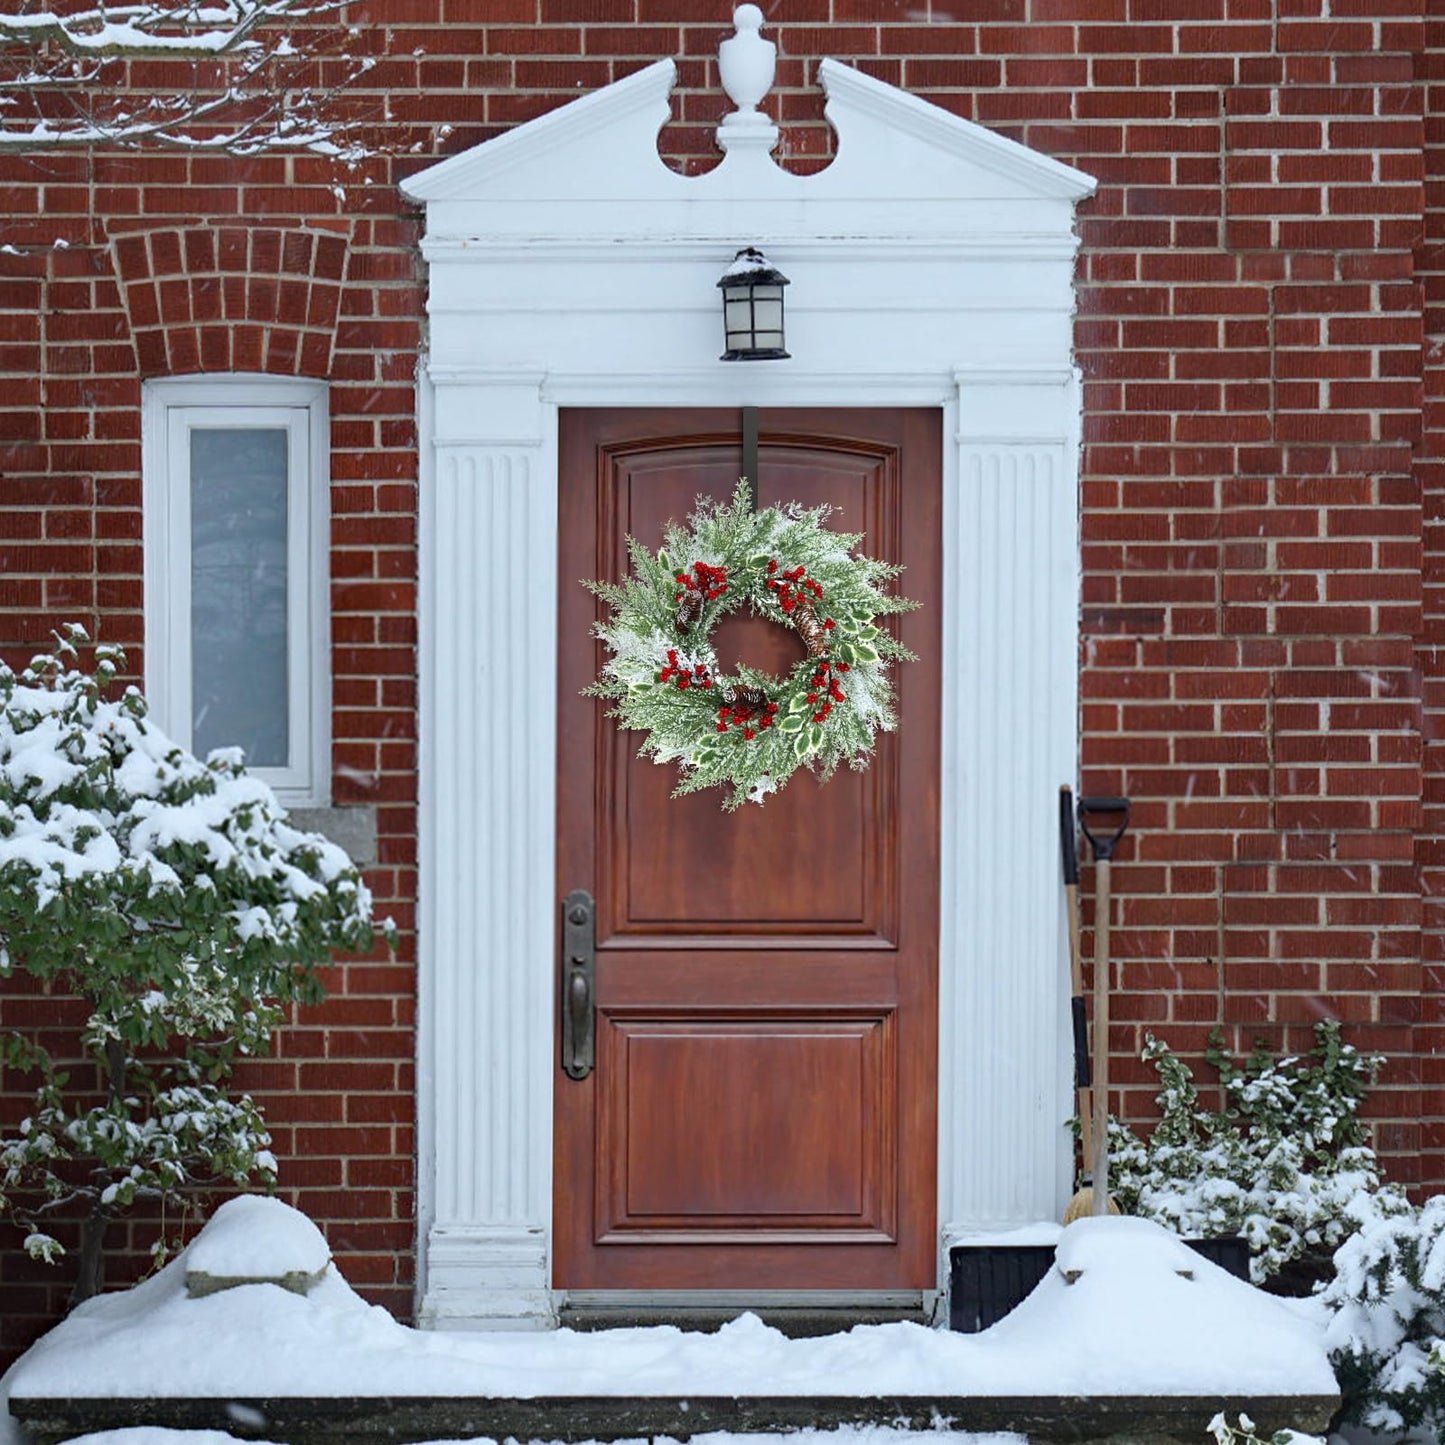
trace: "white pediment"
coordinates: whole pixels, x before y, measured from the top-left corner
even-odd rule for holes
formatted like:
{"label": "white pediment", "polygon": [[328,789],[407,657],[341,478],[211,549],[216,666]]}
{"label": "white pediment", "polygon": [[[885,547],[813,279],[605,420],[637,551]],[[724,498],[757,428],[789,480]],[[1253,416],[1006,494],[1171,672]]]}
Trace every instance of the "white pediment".
{"label": "white pediment", "polygon": [[825,114],[837,135],[836,160],[815,175],[792,175],[771,157],[772,124],[752,113],[770,135],[727,145],[726,121],[719,134],[728,151],[718,165],[703,175],[683,176],[666,167],[658,153],[658,135],[668,120],[676,67],[663,60],[403,181],[404,193],[428,204],[428,239],[706,238],[741,234],[883,237],[1023,234],[1037,236],[1072,230],[1072,205],[1095,189],[1089,176],[834,60],[823,60],[818,75],[827,97]]}
{"label": "white pediment", "polygon": [[670,118],[676,67],[665,59],[434,166],[402,183],[407,194],[427,206],[422,251],[429,264],[429,366],[434,376],[481,370],[554,374],[560,363],[617,376],[667,360],[671,376],[706,371],[720,387],[757,387],[756,371],[719,361],[717,279],[742,246],[759,246],[793,283],[787,298],[789,360],[777,361],[774,378],[824,363],[866,376],[882,348],[902,348],[919,370],[944,379],[982,354],[998,366],[1055,371],[1068,363],[1072,332],[1076,202],[1094,189],[1090,177],[834,60],[821,61],[819,75],[837,142],[833,162],[814,174],[795,174],[777,162],[778,128],[760,106],[772,82],[776,55],[757,6],[740,4],[717,61],[723,88],[735,106],[716,129],[722,160],[704,175],[680,175],[661,160],[658,141]]}

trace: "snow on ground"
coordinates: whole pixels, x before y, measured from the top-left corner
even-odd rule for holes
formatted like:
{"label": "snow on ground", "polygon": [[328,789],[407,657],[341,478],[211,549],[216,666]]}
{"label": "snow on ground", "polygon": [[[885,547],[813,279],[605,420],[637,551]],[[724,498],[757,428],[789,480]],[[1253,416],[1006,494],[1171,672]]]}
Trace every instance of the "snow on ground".
{"label": "snow on ground", "polygon": [[[9,1372],[0,1393],[36,1397],[486,1396],[889,1395],[1329,1395],[1336,1391],[1317,1321],[1227,1274],[1148,1220],[1111,1218],[1079,1220],[1061,1234],[1054,1268],[1026,1301],[990,1330],[971,1336],[902,1323],[866,1326],[823,1338],[789,1339],[748,1314],[709,1334],[662,1327],[589,1332],[434,1332],[409,1329],[356,1296],[332,1264],[319,1285],[304,1297],[263,1282],[191,1299],[184,1278],[195,1257],[222,1256],[229,1272],[256,1277],[294,1269],[297,1243],[310,1239],[295,1212],[273,1202],[260,1210],[243,1198],[224,1205],[196,1242],[155,1277],[132,1290],[89,1301],[43,1339]],[[204,1437],[154,1431],[97,1436],[91,1445],[215,1445]]]}

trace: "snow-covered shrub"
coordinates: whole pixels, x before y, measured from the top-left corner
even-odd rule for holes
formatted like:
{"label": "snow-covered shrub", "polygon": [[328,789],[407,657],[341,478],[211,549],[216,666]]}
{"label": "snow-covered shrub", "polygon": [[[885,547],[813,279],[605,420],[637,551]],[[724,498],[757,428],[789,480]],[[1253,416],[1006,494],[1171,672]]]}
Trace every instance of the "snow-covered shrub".
{"label": "snow-covered shrub", "polygon": [[1335,1253],[1335,1276],[1319,1297],[1331,1311],[1326,1338],[1345,1402],[1345,1418],[1390,1435],[1421,1428],[1439,1438],[1445,1433],[1445,1196],[1436,1196],[1417,1209],[1391,1190],[1378,1197],[1363,1196],[1354,1208],[1359,1229]]}
{"label": "snow-covered shrub", "polygon": [[97,648],[91,671],[78,667],[84,630],[71,626],[18,677],[0,663],[0,978],[19,971],[49,991],[83,1000],[74,1049],[55,1059],[36,1036],[11,1029],[2,1034],[4,1064],[39,1077],[33,1111],[12,1131],[0,1133],[0,1214],[23,1226],[30,1255],[50,1261],[64,1253],[48,1222],[78,1209],[84,1214],[76,1301],[100,1288],[104,1230],[110,1218],[144,1196],[177,1201],[208,1183],[274,1182],[276,1166],[260,1109],[249,1096],[230,1097],[227,1085],[237,1059],[265,1052],[287,1002],[321,997],[316,969],[337,949],[367,949],[373,937],[370,896],[346,855],[323,838],[291,828],[269,787],[245,772],[235,751],[214,753],[203,763],[170,741],[147,718],[144,700],[133,687],[115,701],[105,695],[124,660],[116,649]]}
{"label": "snow-covered shrub", "polygon": [[1251,1247],[1251,1278],[1258,1284],[1307,1252],[1332,1250],[1357,1227],[1350,1202],[1381,1187],[1378,1163],[1356,1112],[1381,1061],[1341,1042],[1338,1022],[1317,1024],[1314,1055],[1277,1059],[1261,1048],[1239,1066],[1213,1034],[1206,1057],[1219,1073],[1225,1108],[1213,1111],[1202,1107],[1191,1070],[1162,1042],[1149,1034],[1143,1056],[1158,1072],[1160,1120],[1146,1141],[1115,1119],[1110,1124],[1111,1190],[1123,1208],[1191,1237],[1242,1235]]}

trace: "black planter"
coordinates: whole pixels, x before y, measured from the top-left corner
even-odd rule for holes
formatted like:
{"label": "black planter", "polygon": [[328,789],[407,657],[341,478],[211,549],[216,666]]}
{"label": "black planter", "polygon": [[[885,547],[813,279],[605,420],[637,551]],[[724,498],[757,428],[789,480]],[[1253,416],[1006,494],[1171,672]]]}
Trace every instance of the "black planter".
{"label": "black planter", "polygon": [[[950,1248],[950,1329],[970,1333],[986,1329],[1009,1313],[1042,1280],[1054,1261],[1054,1245],[994,1245],[957,1245]],[[1189,1247],[1243,1281],[1249,1279],[1249,1251],[1246,1241],[1237,1237],[1183,1240]]]}
{"label": "black planter", "polygon": [[1289,1297],[1307,1297],[1313,1294],[1317,1286],[1328,1283],[1334,1276],[1333,1250],[1310,1249],[1301,1257],[1286,1264],[1262,1286],[1269,1293]]}

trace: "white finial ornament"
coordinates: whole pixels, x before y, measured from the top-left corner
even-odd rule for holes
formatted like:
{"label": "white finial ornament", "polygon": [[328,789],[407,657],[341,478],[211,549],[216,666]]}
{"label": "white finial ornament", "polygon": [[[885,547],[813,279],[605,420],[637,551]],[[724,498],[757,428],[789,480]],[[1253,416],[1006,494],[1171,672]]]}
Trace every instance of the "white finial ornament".
{"label": "white finial ornament", "polygon": [[719,47],[719,71],[724,91],[739,109],[725,116],[718,130],[718,144],[725,152],[737,147],[769,153],[778,141],[777,126],[756,108],[773,84],[776,60],[776,45],[758,34],[765,17],[757,5],[749,3],[738,6],[733,15],[735,34],[724,40]]}

